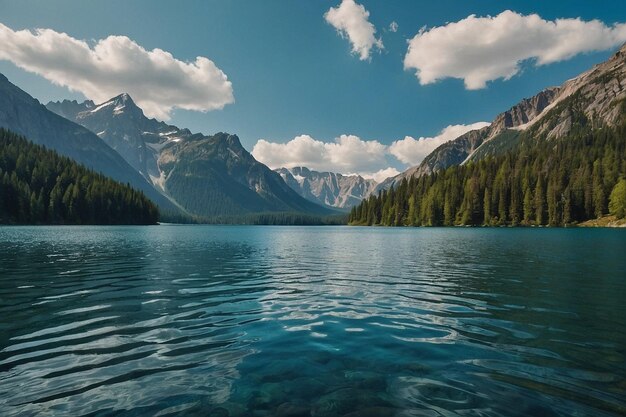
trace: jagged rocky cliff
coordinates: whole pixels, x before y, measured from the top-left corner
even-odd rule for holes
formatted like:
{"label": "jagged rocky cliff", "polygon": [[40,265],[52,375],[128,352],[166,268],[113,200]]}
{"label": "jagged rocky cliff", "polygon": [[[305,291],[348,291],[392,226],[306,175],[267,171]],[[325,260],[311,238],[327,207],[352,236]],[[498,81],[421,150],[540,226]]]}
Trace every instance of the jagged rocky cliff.
{"label": "jagged rocky cliff", "polygon": [[481,129],[468,132],[456,139],[439,146],[418,165],[380,184],[376,190],[392,187],[404,178],[426,175],[439,170],[507,150],[514,146],[520,133],[524,132],[546,139],[561,137],[569,133],[576,123],[591,123],[595,128],[617,125],[621,113],[619,106],[626,98],[626,44],[608,60],[595,66],[588,71],[566,82],[561,87],[550,87],[530,98],[525,99],[496,117],[490,125]]}
{"label": "jagged rocky cliff", "polygon": [[329,207],[338,208],[349,208],[360,203],[364,198],[368,197],[375,188],[377,184],[373,179],[366,179],[358,175],[344,175],[336,173],[315,171],[304,167],[295,167],[291,168],[280,168],[276,170],[288,185],[306,199]]}

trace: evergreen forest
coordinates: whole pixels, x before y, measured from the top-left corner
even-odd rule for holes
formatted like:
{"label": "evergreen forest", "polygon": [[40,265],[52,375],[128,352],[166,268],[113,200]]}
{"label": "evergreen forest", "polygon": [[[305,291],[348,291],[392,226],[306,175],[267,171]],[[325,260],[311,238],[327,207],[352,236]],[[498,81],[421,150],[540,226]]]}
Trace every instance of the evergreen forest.
{"label": "evergreen forest", "polygon": [[455,225],[490,226],[529,226],[533,225],[566,226],[612,214],[619,219],[624,217],[626,192],[626,123],[614,128],[591,129],[588,125],[579,124],[565,137],[554,139],[533,135],[520,135],[519,143],[511,150],[462,165],[453,166],[433,174],[404,180],[394,188],[371,197],[352,209],[348,223],[355,225],[415,226],[451,226]]}
{"label": "evergreen forest", "polygon": [[158,208],[142,193],[95,172],[71,160],[4,129],[0,129],[0,224],[156,224],[159,218]]}

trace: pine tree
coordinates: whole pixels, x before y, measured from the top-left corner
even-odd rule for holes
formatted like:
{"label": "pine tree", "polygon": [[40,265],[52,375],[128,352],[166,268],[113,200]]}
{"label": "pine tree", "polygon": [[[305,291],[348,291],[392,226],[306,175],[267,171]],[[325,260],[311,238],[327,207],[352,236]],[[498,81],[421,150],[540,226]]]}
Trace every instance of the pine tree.
{"label": "pine tree", "polygon": [[564,192],[562,197],[563,205],[562,224],[567,225],[571,223],[573,219],[572,216],[572,195],[571,191],[568,187]]}
{"label": "pine tree", "polygon": [[525,225],[530,225],[534,220],[534,197],[532,193],[531,189],[528,185],[524,191],[523,214],[523,221]]}
{"label": "pine tree", "polygon": [[621,219],[626,217],[626,179],[621,179],[614,187],[610,195],[609,202],[609,208],[610,214],[616,216],[616,218]]}
{"label": "pine tree", "polygon": [[490,225],[491,223],[491,195],[490,190],[488,187],[485,191],[484,196],[484,201],[483,205],[484,217],[483,221],[484,225]]}
{"label": "pine tree", "polygon": [[534,203],[535,217],[536,224],[541,225],[545,224],[546,204],[546,199],[543,182],[541,174],[537,180],[537,182],[534,195],[535,197]]}
{"label": "pine tree", "polygon": [[592,182],[593,186],[593,199],[594,213],[597,218],[602,217],[606,212],[605,208],[606,206],[606,196],[604,191],[602,165],[599,160],[595,160],[593,166],[593,178]]}

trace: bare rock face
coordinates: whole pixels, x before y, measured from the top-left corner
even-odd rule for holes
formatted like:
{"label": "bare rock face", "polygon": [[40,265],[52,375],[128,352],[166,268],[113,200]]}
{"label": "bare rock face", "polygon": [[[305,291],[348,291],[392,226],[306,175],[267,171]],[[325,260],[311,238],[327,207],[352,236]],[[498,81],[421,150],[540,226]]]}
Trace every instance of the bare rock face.
{"label": "bare rock face", "polygon": [[530,98],[526,98],[505,112],[500,114],[495,118],[490,127],[490,135],[494,135],[506,129],[517,127],[525,124],[534,119],[543,112],[543,110],[551,104],[559,94],[560,87],[552,87],[542,91],[536,95]]}
{"label": "bare rock face", "polygon": [[46,105],[48,109],[81,125],[95,133],[122,156],[131,166],[149,181],[161,189],[160,184],[155,179],[159,179],[159,171],[157,162],[159,151],[166,146],[191,135],[190,131],[172,126],[154,119],[148,119],[128,94],[122,94],[96,106],[91,100],[81,103],[74,101],[51,102]]}
{"label": "bare rock face", "polygon": [[595,66],[590,70],[564,83],[555,99],[544,111],[541,115],[528,123],[525,129],[532,129],[533,133],[539,135],[543,134],[548,138],[556,138],[566,135],[576,123],[588,123],[595,128],[615,126],[620,120],[626,95],[626,44],[608,60]]}
{"label": "bare rock face", "polygon": [[306,199],[333,208],[350,208],[358,204],[365,198],[369,196],[375,188],[377,184],[373,179],[366,179],[358,175],[344,175],[336,173],[315,171],[304,167],[295,167],[293,168],[280,168],[276,170],[288,185]]}
{"label": "bare rock face", "polygon": [[402,181],[402,179],[417,176],[427,175],[450,166],[463,164],[483,144],[508,129],[519,127],[534,119],[544,111],[556,97],[560,89],[556,87],[551,87],[530,98],[526,98],[508,110],[498,115],[490,125],[477,130],[470,131],[453,140],[439,146],[424,159],[420,165],[413,167],[380,185],[377,190],[387,189]]}
{"label": "bare rock face", "polygon": [[[524,99],[508,110],[498,115],[488,127],[468,132],[456,139],[441,145],[425,158],[420,165],[413,167],[393,178],[387,180],[379,185],[376,191],[392,187],[403,179],[415,176],[427,175],[453,165],[457,165],[489,155],[492,149],[509,149],[513,140],[518,136],[514,133],[528,131],[533,137],[549,139],[561,137],[568,134],[576,124],[589,124],[593,127],[614,126],[619,122],[626,102],[626,44],[608,60],[595,66],[590,70],[566,82],[561,87],[550,87],[530,98]],[[504,143],[494,144],[500,141]]]}

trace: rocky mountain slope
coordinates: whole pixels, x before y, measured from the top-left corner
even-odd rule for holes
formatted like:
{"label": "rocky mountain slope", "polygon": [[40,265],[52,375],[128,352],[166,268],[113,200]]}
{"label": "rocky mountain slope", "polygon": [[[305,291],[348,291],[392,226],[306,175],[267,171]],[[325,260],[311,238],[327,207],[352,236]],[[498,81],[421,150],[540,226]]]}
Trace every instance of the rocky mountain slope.
{"label": "rocky mountain slope", "polygon": [[562,86],[548,88],[530,98],[523,100],[505,112],[498,115],[490,125],[481,129],[468,132],[456,139],[441,145],[425,158],[420,165],[411,168],[397,176],[389,179],[379,185],[378,189],[390,188],[405,178],[426,175],[439,170],[507,150],[514,146],[521,132],[548,139],[562,137],[570,133],[577,123],[591,123],[595,129],[604,126],[614,126],[619,122],[620,110],[616,103],[623,102],[626,98],[626,44],[608,60],[595,66],[588,71],[566,82]]}
{"label": "rocky mountain slope", "polygon": [[72,101],[53,102],[46,105],[50,110],[73,120],[94,132],[120,154],[125,160],[158,189],[178,203],[189,213],[201,216],[237,215],[258,212],[303,212],[328,215],[330,211],[305,199],[285,184],[280,175],[254,159],[252,155],[243,148],[237,136],[221,133],[211,136],[193,134],[187,129],[183,129],[146,117],[128,94],[123,94],[97,105],[89,101],[79,103]]}
{"label": "rocky mountain slope", "polygon": [[134,168],[150,182],[159,186],[159,182],[154,180],[159,178],[160,172],[157,165],[158,155],[164,147],[191,136],[191,132],[186,129],[181,129],[153,119],[148,119],[128,94],[122,94],[96,106],[92,101],[86,101],[82,103],[66,100],[59,102],[51,102],[46,105],[48,109],[81,125],[95,133],[114,149]]}
{"label": "rocky mountain slope", "polygon": [[608,60],[595,66],[588,71],[564,83],[556,96],[540,115],[514,129],[522,131],[530,131],[535,135],[540,135],[548,139],[562,137],[570,133],[577,123],[589,123],[592,128],[614,127],[623,121],[623,107],[626,100],[626,43]]}
{"label": "rocky mountain slope", "polygon": [[280,168],[276,170],[288,185],[306,199],[333,208],[349,208],[360,203],[364,198],[368,197],[375,188],[377,184],[373,179],[366,179],[358,175],[344,175],[336,173],[314,171],[304,167],[295,167],[293,168]]}
{"label": "rocky mountain slope", "polygon": [[101,139],[89,130],[50,111],[38,101],[8,81],[6,77],[0,74],[0,126],[25,137],[36,144],[43,145],[90,168],[122,183],[128,183],[134,188],[141,191],[154,202],[164,209],[175,210],[175,206],[164,196],[160,193],[118,154]]}

